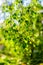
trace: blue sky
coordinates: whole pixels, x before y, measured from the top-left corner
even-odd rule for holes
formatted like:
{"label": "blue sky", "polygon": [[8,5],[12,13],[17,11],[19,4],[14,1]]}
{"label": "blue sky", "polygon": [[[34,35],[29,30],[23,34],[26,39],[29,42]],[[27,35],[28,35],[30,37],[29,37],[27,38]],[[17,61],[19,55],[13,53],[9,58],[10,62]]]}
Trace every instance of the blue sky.
{"label": "blue sky", "polygon": [[43,5],[43,0],[39,0],[39,1],[41,5],[42,7]]}
{"label": "blue sky", "polygon": [[25,6],[25,7],[29,5],[31,1],[32,0],[23,0],[23,6]]}
{"label": "blue sky", "polygon": [[[8,6],[9,5],[15,1],[16,0],[0,0],[0,5],[1,7],[3,3],[7,2]],[[31,0],[21,0],[23,1],[23,5],[26,6],[30,4]],[[38,0],[41,4],[43,7],[43,0]]]}

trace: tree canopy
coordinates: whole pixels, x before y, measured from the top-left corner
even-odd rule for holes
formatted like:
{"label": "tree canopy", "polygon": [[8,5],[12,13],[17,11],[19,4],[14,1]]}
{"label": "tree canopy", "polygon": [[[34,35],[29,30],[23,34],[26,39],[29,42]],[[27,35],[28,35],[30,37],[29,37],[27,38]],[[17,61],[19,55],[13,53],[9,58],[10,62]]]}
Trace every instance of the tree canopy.
{"label": "tree canopy", "polygon": [[[1,23],[0,24],[0,65],[36,65],[40,63],[43,63],[43,12],[40,13],[40,11],[43,11],[43,8],[37,0],[32,0],[30,4],[25,7],[24,8],[22,0],[17,0],[12,3],[8,3],[8,5],[5,3],[3,3],[2,8],[3,12],[5,12],[4,15],[5,13],[4,17],[5,15],[5,20]],[[7,15],[6,13],[7,11]]]}

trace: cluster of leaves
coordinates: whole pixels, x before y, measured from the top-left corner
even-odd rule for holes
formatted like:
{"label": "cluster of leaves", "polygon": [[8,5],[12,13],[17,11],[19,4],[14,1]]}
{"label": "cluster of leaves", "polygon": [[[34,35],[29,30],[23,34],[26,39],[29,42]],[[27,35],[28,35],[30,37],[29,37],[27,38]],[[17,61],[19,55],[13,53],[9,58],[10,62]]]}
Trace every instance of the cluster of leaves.
{"label": "cluster of leaves", "polygon": [[32,2],[29,6],[25,7],[23,6],[21,1],[19,0],[18,0],[9,6],[5,4],[3,4],[3,11],[10,12],[10,17],[6,19],[2,25],[2,27],[0,29],[0,65],[35,65],[36,63],[36,65],[40,62],[43,62],[43,38],[42,40],[43,36],[42,38],[42,32],[41,34],[42,30],[43,26],[42,28],[43,24],[41,22],[42,14],[38,13],[37,11],[41,9],[42,8],[36,1]]}

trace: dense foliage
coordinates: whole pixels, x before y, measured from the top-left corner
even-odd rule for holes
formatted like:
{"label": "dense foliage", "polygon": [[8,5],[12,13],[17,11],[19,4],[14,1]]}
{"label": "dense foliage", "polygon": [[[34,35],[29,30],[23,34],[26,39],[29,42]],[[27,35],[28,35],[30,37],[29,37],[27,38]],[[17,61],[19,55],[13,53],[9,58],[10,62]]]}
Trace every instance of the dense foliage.
{"label": "dense foliage", "polygon": [[31,4],[26,7],[24,7],[21,0],[16,0],[14,3],[9,5],[5,4],[2,5],[3,9],[3,12],[5,12],[5,11],[10,13],[10,16],[6,18],[8,19],[4,19],[6,20],[2,23],[0,23],[0,65],[36,65],[40,63],[43,63],[43,33],[42,35],[43,31],[43,25],[41,21],[43,18],[43,13],[39,13],[39,10],[42,9],[43,9],[43,7],[41,7],[41,5],[37,2],[35,1],[37,0],[34,0],[30,3]]}

